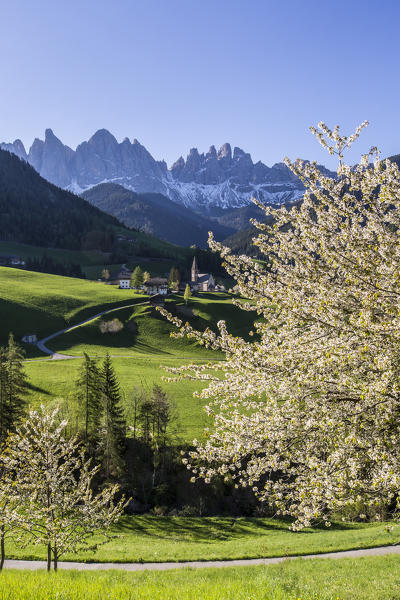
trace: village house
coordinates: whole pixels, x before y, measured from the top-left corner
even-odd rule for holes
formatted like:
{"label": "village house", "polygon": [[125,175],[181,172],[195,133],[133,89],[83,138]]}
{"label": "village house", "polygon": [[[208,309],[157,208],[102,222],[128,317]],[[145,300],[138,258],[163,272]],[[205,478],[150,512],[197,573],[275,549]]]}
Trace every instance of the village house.
{"label": "village house", "polygon": [[21,340],[23,343],[36,344],[38,340],[37,335],[35,334],[25,334],[21,339]]}
{"label": "village house", "polygon": [[214,291],[215,287],[215,282],[214,278],[212,274],[199,273],[197,265],[196,257],[194,257],[191,270],[191,277],[190,286],[192,290],[197,291]]}
{"label": "village house", "polygon": [[124,268],[119,271],[111,273],[108,283],[112,285],[117,285],[121,288],[126,289],[130,289],[130,284],[132,273],[129,269]]}
{"label": "village house", "polygon": [[165,278],[158,277],[154,277],[149,279],[144,283],[144,287],[145,293],[151,296],[158,295],[156,294],[165,295],[168,293],[168,280]]}
{"label": "village house", "polygon": [[129,279],[121,278],[119,281],[119,288],[122,289],[130,289],[131,287],[131,281],[129,277]]}
{"label": "village house", "polygon": [[21,266],[25,265],[25,261],[19,257],[14,255],[0,255],[0,265],[2,266],[13,265],[13,266],[17,265],[21,265]]}

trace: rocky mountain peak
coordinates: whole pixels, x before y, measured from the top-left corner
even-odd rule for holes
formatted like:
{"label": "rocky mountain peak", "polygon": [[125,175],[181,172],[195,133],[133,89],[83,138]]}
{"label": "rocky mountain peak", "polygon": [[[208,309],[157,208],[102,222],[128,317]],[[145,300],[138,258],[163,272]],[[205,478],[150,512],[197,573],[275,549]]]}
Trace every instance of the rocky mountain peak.
{"label": "rocky mountain peak", "polygon": [[218,159],[226,159],[230,162],[232,158],[232,152],[231,147],[229,143],[224,143],[221,147],[218,152]]}
{"label": "rocky mountain peak", "polygon": [[58,141],[60,141],[54,134],[53,130],[51,128],[47,128],[45,131],[45,143],[54,139]]}
{"label": "rocky mountain peak", "polygon": [[217,159],[217,154],[216,149],[214,145],[210,146],[209,150],[206,155],[206,158],[209,159]]}
{"label": "rocky mountain peak", "polygon": [[254,164],[250,155],[239,147],[232,148],[229,143],[223,144],[218,151],[213,144],[206,153],[200,153],[196,146],[190,149],[186,159],[181,156],[169,169],[164,161],[157,161],[138,140],[125,137],[121,143],[106,129],[100,129],[73,150],[61,142],[51,129],[46,129],[44,140],[35,139],[28,153],[19,139],[10,144],[2,143],[0,147],[13,152],[28,162],[44,177],[57,185],[78,193],[104,182],[112,182],[139,193],[147,192],[164,194],[172,200],[201,212],[207,211],[210,207],[235,208],[250,204],[252,195],[268,202],[284,202],[298,198],[303,192],[303,186],[284,164],[279,163],[270,168],[260,161]]}
{"label": "rocky mountain peak", "polygon": [[108,130],[104,129],[99,129],[90,138],[87,143],[97,149],[97,151],[105,152],[107,155],[107,148],[114,147],[118,145],[118,143],[116,139]]}
{"label": "rocky mountain peak", "polygon": [[13,141],[15,142],[9,143],[5,143],[7,142],[0,143],[0,149],[8,151],[16,155],[20,158],[26,161],[27,161],[27,154],[24,145],[20,139],[17,139]]}

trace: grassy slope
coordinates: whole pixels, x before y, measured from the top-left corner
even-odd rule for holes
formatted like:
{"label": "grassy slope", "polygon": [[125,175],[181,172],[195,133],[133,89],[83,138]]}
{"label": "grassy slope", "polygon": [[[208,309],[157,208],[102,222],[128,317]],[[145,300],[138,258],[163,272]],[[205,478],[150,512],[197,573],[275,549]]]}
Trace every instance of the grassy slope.
{"label": "grassy slope", "polygon": [[298,560],[262,567],[248,567],[196,570],[183,569],[164,572],[143,572],[133,573],[112,571],[96,572],[84,572],[72,571],[49,574],[42,572],[3,571],[0,580],[0,600],[15,598],[22,600],[45,600],[52,598],[67,600],[170,600],[362,600],[400,600],[400,556],[342,559],[333,561],[318,559],[304,561]]}
{"label": "grassy slope", "polygon": [[[208,350],[184,339],[172,339],[169,333],[175,329],[151,307],[139,305],[114,314],[124,323],[124,328],[119,334],[101,334],[96,320],[50,341],[48,345],[52,350],[79,357],[86,351],[92,357],[102,358],[107,351],[114,357],[113,362],[123,390],[126,396],[136,387],[142,385],[149,388],[155,383],[161,383],[176,404],[179,421],[179,428],[182,439],[190,441],[201,434],[208,421],[202,407],[202,401],[193,397],[193,392],[204,387],[198,382],[186,381],[168,384],[162,381],[162,377],[167,375],[161,366],[179,366],[188,362],[223,359],[222,354]],[[32,406],[36,406],[40,401],[53,402],[58,397],[67,397],[73,390],[74,382],[77,376],[81,360],[76,361],[50,362],[40,361],[26,364],[26,371],[34,387],[30,400]],[[251,314],[240,311],[232,305],[228,296],[220,294],[205,294],[190,301],[189,308],[193,310],[193,316],[181,315],[184,319],[188,319],[200,328],[215,326],[215,321],[225,317],[230,322],[233,333],[239,335],[249,329]],[[181,297],[174,297],[168,303],[172,310],[179,312],[183,304]],[[132,322],[136,331],[131,331]],[[115,315],[109,315],[110,320]]]}
{"label": "grassy slope", "polygon": [[[392,534],[385,532],[385,524],[380,523],[366,524],[339,524],[331,528],[307,529],[300,533],[289,531],[289,523],[271,519],[243,518],[235,520],[229,518],[213,517],[199,518],[138,516],[123,518],[114,530],[118,534],[117,538],[99,547],[96,552],[79,552],[65,558],[72,560],[107,562],[148,562],[232,559],[299,555],[384,545],[398,542],[400,538],[400,526],[396,526]],[[11,543],[7,543],[7,553],[10,557],[41,558],[46,554],[44,547],[30,547],[23,549],[15,549]]]}
{"label": "grassy slope", "polygon": [[65,277],[44,274],[15,269],[0,267],[0,310],[2,317],[0,321],[0,344],[4,343],[7,338],[9,331],[13,331],[18,340],[26,333],[36,333],[41,337],[78,322],[87,318],[104,308],[130,303],[134,301],[141,301],[143,297],[135,296],[130,290],[121,290],[113,286],[108,286],[100,283]]}
{"label": "grassy slope", "polygon": [[[115,315],[124,323],[124,330],[117,334],[104,335],[99,332],[98,321],[94,321],[80,328],[59,337],[50,343],[52,349],[74,355],[81,355],[84,351],[97,356],[104,355],[107,351],[116,355],[146,355],[163,357],[172,356],[187,358],[202,358],[219,359],[223,358],[222,354],[207,350],[184,339],[171,339],[170,334],[174,329],[152,306],[139,306],[135,308],[122,311]],[[200,329],[207,327],[215,328],[216,322],[222,318],[226,320],[230,331],[235,335],[246,335],[251,325],[253,318],[253,314],[242,311],[233,306],[229,296],[222,294],[202,294],[201,296],[191,299],[188,306],[189,313],[181,311],[187,311],[181,296],[174,296],[167,300],[167,307],[184,321],[188,320],[196,327]],[[136,331],[131,331],[132,325]]]}
{"label": "grassy slope", "polygon": [[[137,306],[136,309],[125,309],[107,318],[117,317],[125,323],[124,331],[114,335],[100,333],[97,320],[48,342],[51,349],[79,356],[85,351],[92,356],[102,357],[107,351],[115,357],[114,364],[123,389],[126,394],[136,386],[143,385],[150,388],[155,383],[160,383],[164,372],[159,365],[177,366],[190,361],[217,360],[224,357],[220,354],[206,350],[189,341],[171,339],[169,334],[174,328],[150,306]],[[2,267],[0,271],[0,308],[2,316],[0,323],[0,344],[5,344],[9,331],[13,331],[18,340],[27,332],[37,333],[41,337],[85,319],[105,308],[133,302],[143,303],[145,297],[99,283]],[[31,387],[30,405],[35,406],[41,401],[48,403],[59,397],[67,397],[72,391],[81,360],[60,362],[42,360],[26,363],[26,371],[30,379]],[[193,316],[181,315],[185,320],[189,319],[198,327],[212,326],[221,318],[226,318],[235,334],[243,333],[250,326],[251,316],[233,307],[228,296],[220,294],[210,295],[205,294],[190,301],[189,308],[193,309]],[[203,387],[196,382],[185,381],[180,383],[163,384],[177,405],[182,439],[191,440],[201,434],[206,422],[201,400],[193,398],[193,392]],[[179,311],[183,305],[182,297],[175,297],[169,303],[172,310]],[[27,346],[31,356],[43,356],[34,348]],[[130,330],[133,321],[137,331]]]}
{"label": "grassy slope", "polygon": [[[130,265],[135,266],[140,265],[142,269],[150,271],[152,276],[164,275],[169,272],[170,268],[190,256],[192,251],[188,248],[178,246],[165,242],[145,233],[116,228],[127,240],[123,242],[124,252],[130,256]],[[38,257],[46,255],[57,262],[79,264],[88,279],[97,280],[101,275],[102,270],[106,267],[110,271],[118,271],[122,264],[109,264],[109,254],[96,250],[71,250],[59,248],[49,248],[8,241],[0,241],[0,254],[9,254],[18,256],[24,259]],[[156,259],[134,255],[142,248],[152,249],[153,254],[163,256],[166,252],[171,258],[162,258]]]}

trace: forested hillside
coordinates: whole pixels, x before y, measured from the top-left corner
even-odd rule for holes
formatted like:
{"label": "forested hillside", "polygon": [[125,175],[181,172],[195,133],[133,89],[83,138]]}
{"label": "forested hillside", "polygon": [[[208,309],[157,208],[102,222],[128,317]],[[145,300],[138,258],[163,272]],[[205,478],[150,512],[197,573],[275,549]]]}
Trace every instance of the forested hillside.
{"label": "forested hillside", "polygon": [[164,195],[157,193],[137,193],[127,189],[120,185],[111,183],[105,183],[94,187],[82,193],[82,197],[92,204],[105,212],[115,216],[128,227],[134,227],[169,242],[184,246],[196,245],[202,247],[206,247],[208,231],[212,230],[217,239],[222,239],[234,232],[234,228],[230,227],[229,222],[222,224],[203,217],[197,214],[192,210],[174,202]]}
{"label": "forested hillside", "polygon": [[1,223],[0,240],[18,242],[40,246],[76,249],[96,247],[106,251],[111,249],[116,227],[120,225],[116,218],[105,214],[82,199],[47,182],[28,164],[13,154],[0,149],[0,215]]}

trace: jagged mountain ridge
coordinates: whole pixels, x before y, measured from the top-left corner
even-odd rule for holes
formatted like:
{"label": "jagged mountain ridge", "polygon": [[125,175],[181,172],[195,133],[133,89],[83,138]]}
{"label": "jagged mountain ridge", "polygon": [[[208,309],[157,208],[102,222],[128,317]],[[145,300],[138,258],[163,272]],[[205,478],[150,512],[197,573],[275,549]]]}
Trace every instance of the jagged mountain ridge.
{"label": "jagged mountain ridge", "polygon": [[51,129],[46,129],[44,141],[36,138],[28,152],[21,141],[17,139],[12,143],[1,143],[0,148],[13,152],[33,166],[44,178],[60,187],[76,193],[81,193],[100,183],[117,183],[137,193],[158,193],[166,196],[175,202],[204,214],[220,210],[233,209],[249,205],[253,196],[267,203],[281,203],[295,200],[301,196],[304,189],[301,183],[282,162],[269,167],[261,162],[253,163],[250,155],[237,147],[232,150],[230,144],[224,144],[218,152],[212,145],[207,153],[199,153],[195,147],[191,149],[186,159],[181,156],[169,169],[164,161],[157,161],[136,139],[132,142],[126,137],[120,144],[107,129],[100,129],[87,141],[83,142],[74,150],[64,144],[56,137]]}

